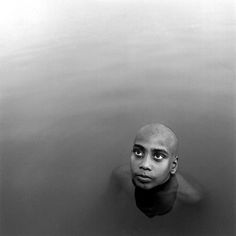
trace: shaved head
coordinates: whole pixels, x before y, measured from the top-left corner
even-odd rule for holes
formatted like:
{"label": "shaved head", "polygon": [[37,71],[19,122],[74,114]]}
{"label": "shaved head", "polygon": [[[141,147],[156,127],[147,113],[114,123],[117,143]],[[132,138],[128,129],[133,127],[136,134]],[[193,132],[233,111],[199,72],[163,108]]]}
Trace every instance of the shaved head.
{"label": "shaved head", "polygon": [[135,138],[134,143],[138,142],[140,140],[144,140],[148,141],[151,139],[160,139],[163,141],[163,145],[169,146],[168,147],[172,154],[177,154],[178,150],[178,142],[177,138],[175,134],[171,129],[164,125],[159,123],[152,123],[154,124],[149,124],[144,126],[139,129],[137,133]]}
{"label": "shaved head", "polygon": [[131,171],[132,175],[132,179],[135,185],[141,188],[146,189],[151,189],[166,182],[170,177],[173,173],[174,175],[177,170],[178,164],[178,157],[177,153],[178,145],[177,137],[171,129],[164,125],[159,123],[155,123],[146,125],[139,129],[135,138],[133,146],[133,150],[131,154],[130,163]]}

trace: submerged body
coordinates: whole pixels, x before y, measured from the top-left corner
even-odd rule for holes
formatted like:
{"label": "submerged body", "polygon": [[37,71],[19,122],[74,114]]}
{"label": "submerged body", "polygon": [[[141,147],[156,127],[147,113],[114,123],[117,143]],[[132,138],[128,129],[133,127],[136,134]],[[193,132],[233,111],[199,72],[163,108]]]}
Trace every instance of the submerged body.
{"label": "submerged body", "polygon": [[178,166],[178,141],[176,135],[167,127],[161,124],[151,124],[143,127],[139,130],[135,138],[129,164],[121,166],[115,169],[112,174],[113,185],[119,186],[119,190],[125,190],[126,193],[134,194],[136,205],[143,213],[149,217],[152,217],[156,215],[162,215],[168,213],[177,202],[194,203],[199,202],[202,196],[198,183],[189,183],[181,174],[176,173]]}

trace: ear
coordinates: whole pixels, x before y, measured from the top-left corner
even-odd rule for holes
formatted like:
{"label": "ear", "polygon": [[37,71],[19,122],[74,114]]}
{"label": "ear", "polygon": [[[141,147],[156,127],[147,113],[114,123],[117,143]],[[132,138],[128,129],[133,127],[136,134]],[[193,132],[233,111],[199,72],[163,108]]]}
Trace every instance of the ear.
{"label": "ear", "polygon": [[178,166],[178,157],[177,154],[174,158],[174,162],[173,160],[172,165],[170,172],[171,174],[175,174],[177,170]]}

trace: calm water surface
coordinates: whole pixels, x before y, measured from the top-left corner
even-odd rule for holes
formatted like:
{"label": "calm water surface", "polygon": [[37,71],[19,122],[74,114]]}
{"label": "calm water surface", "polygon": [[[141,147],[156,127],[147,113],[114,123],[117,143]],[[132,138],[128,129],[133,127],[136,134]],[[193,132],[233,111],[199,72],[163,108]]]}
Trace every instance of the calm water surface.
{"label": "calm water surface", "polygon": [[[233,35],[235,29],[231,1],[223,3],[215,1],[182,1],[178,4],[171,0],[164,3],[157,1],[146,2],[142,1],[77,1],[25,1],[1,8],[0,41],[1,115],[1,229],[2,235],[130,235],[221,235],[228,236],[234,233],[233,225],[235,221],[234,208],[234,178],[233,169],[235,154],[234,142],[235,124],[234,94],[235,90],[234,44]],[[149,219],[136,209],[133,202],[129,200],[117,203],[116,210],[109,206],[109,199],[104,198],[112,169],[120,164],[128,162],[133,138],[138,128],[148,122],[162,122],[173,128],[180,140],[180,170],[189,174],[204,186],[206,199],[198,207],[190,206],[183,207],[181,211],[173,211],[168,215]]]}

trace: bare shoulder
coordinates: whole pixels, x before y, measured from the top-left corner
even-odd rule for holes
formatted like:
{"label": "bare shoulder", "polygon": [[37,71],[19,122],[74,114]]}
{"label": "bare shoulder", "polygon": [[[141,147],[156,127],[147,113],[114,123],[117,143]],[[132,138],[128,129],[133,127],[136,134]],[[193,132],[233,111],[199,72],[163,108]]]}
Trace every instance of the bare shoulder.
{"label": "bare shoulder", "polygon": [[194,180],[192,178],[187,180],[184,176],[178,173],[177,172],[176,176],[178,183],[179,187],[178,188],[178,199],[183,202],[186,203],[196,203],[202,200],[203,196],[203,192],[202,188],[199,183],[198,183]]}
{"label": "bare shoulder", "polygon": [[119,166],[112,171],[112,177],[115,178],[121,179],[124,178],[130,177],[131,173],[130,175],[130,169],[129,164],[124,164],[120,166]]}
{"label": "bare shoulder", "polygon": [[126,192],[130,192],[132,189],[131,175],[130,168],[129,164],[125,164],[120,166],[119,166],[112,171],[111,177],[113,184],[117,185],[118,186]]}

